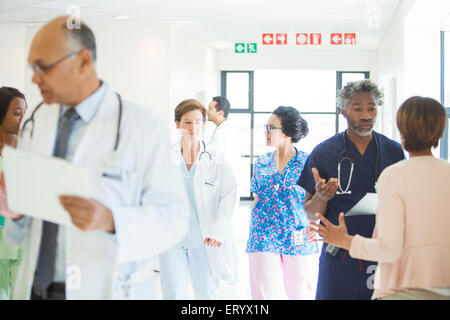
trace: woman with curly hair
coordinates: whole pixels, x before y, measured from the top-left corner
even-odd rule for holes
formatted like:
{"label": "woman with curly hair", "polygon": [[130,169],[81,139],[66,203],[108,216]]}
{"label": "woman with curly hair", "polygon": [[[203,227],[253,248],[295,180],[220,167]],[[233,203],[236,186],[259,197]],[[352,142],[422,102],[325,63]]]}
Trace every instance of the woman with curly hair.
{"label": "woman with curly hair", "polygon": [[303,207],[305,191],[296,185],[308,155],[293,145],[308,134],[308,124],[301,116],[299,111],[292,107],[280,106],[273,112],[265,126],[266,144],[276,148],[274,151],[259,157],[255,164],[254,173],[251,184],[251,190],[255,195],[252,212],[249,237],[246,251],[249,255],[249,259],[251,290],[253,299],[275,299],[276,275],[282,271],[283,275],[285,292],[290,299],[313,299],[315,293],[317,256],[318,251],[317,244],[307,241],[306,230],[309,226],[309,221]]}

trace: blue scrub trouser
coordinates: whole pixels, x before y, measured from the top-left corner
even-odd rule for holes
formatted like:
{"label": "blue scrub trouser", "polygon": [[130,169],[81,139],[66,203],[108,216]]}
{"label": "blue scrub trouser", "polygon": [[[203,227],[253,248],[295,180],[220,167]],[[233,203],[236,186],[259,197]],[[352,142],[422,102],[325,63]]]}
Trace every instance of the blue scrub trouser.
{"label": "blue scrub trouser", "polygon": [[322,252],[319,265],[319,274],[316,295],[316,300],[370,300],[373,293],[373,284],[376,267],[376,262],[360,260],[351,258],[347,252],[339,254],[334,257],[323,251]]}
{"label": "blue scrub trouser", "polygon": [[178,245],[159,255],[160,263],[160,274],[163,299],[172,300],[184,300],[189,299],[188,282],[190,277],[195,298],[199,300],[207,300],[216,299],[219,287],[219,279],[212,274],[206,253],[205,247],[201,246],[196,248],[185,248]]}

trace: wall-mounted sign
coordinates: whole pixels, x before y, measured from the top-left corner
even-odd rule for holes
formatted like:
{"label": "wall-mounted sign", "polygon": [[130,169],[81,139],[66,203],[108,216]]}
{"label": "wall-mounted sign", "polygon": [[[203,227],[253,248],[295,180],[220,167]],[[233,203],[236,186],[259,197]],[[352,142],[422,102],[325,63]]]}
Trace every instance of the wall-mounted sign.
{"label": "wall-mounted sign", "polygon": [[[295,42],[296,40],[296,45],[322,45],[322,33],[315,32],[313,33],[296,33]],[[356,33],[330,33],[330,45],[356,45]],[[262,33],[262,45],[287,45],[288,39],[288,33]]]}
{"label": "wall-mounted sign", "polygon": [[342,45],[342,34],[340,33],[331,33],[330,38],[330,44],[333,45]]}
{"label": "wall-mounted sign", "polygon": [[265,45],[273,45],[274,43],[274,37],[272,33],[264,33],[262,37],[262,44]]}
{"label": "wall-mounted sign", "polygon": [[257,44],[255,43],[235,43],[235,53],[243,53],[247,52],[248,53],[257,53]]}
{"label": "wall-mounted sign", "polygon": [[321,33],[311,33],[310,36],[310,44],[313,45],[321,45],[321,41],[322,37]]}
{"label": "wall-mounted sign", "polygon": [[331,45],[343,45],[341,44],[348,45],[355,45],[356,43],[356,33],[345,33],[343,36],[342,33],[332,33],[330,36],[330,41]]}
{"label": "wall-mounted sign", "polygon": [[257,53],[257,44],[255,43],[247,43],[247,53]]}
{"label": "wall-mounted sign", "polygon": [[312,34],[304,33],[297,33],[296,36],[296,44],[299,45],[309,45],[307,44],[314,45],[321,45],[321,37],[322,37],[321,33],[310,33]]}
{"label": "wall-mounted sign", "polygon": [[235,53],[245,53],[245,43],[235,43]]}
{"label": "wall-mounted sign", "polygon": [[308,34],[306,33],[297,33],[296,36],[296,44],[299,45],[307,45],[308,43]]}
{"label": "wall-mounted sign", "polygon": [[286,45],[287,43],[287,33],[276,33],[276,44],[279,45]]}
{"label": "wall-mounted sign", "polygon": [[280,45],[287,45],[287,33],[263,33],[262,38],[262,44],[265,45],[275,45],[273,44]]}
{"label": "wall-mounted sign", "polygon": [[356,44],[356,34],[354,33],[345,33],[344,36],[344,44],[348,45],[352,45]]}

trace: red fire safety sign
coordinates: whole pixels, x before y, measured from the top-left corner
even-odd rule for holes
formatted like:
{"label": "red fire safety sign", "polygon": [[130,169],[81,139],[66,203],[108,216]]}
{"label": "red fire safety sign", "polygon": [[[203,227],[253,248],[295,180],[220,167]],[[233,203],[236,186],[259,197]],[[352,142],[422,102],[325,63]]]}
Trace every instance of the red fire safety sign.
{"label": "red fire safety sign", "polygon": [[331,33],[330,37],[331,45],[342,45],[342,34],[340,33]]}
{"label": "red fire safety sign", "polygon": [[344,44],[348,45],[352,45],[356,44],[356,34],[354,33],[345,33],[344,36]]}
{"label": "red fire safety sign", "polygon": [[313,45],[321,45],[321,33],[311,33],[310,36],[310,44]]}
{"label": "red fire safety sign", "polygon": [[296,44],[299,45],[307,45],[308,43],[308,34],[306,33],[297,33],[296,36]]}
{"label": "red fire safety sign", "polygon": [[273,45],[274,43],[274,37],[272,33],[263,33],[262,37],[263,41],[263,45]]}
{"label": "red fire safety sign", "polygon": [[287,43],[287,34],[285,33],[276,33],[276,44],[279,45],[286,45]]}

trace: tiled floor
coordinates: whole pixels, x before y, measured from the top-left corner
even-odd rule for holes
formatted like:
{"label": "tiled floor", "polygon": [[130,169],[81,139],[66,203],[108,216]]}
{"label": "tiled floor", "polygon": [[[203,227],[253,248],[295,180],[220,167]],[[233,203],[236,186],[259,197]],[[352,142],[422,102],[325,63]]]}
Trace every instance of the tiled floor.
{"label": "tiled floor", "polygon": [[[251,208],[252,202],[250,201],[241,201],[237,211],[234,214],[232,221],[233,230],[238,254],[238,281],[233,285],[222,284],[218,295],[218,299],[229,300],[246,300],[251,299],[250,286],[249,279],[248,258],[247,254],[245,252],[246,244],[248,237]],[[281,285],[277,289],[279,299],[287,299],[282,286],[283,282],[281,273],[280,271],[279,277],[280,281],[277,282]],[[161,293],[158,291],[156,298],[161,299]],[[194,299],[192,289],[190,299]],[[159,276],[157,276],[156,279],[159,287]]]}

